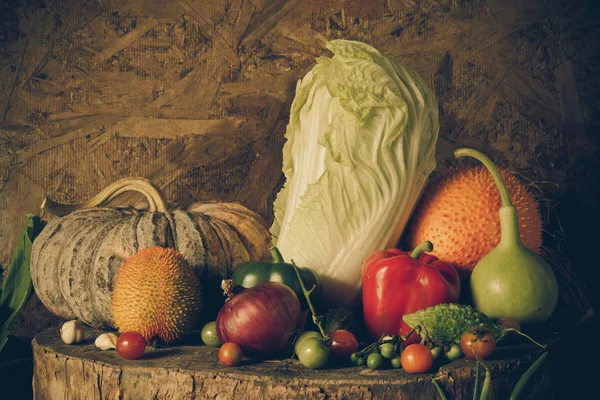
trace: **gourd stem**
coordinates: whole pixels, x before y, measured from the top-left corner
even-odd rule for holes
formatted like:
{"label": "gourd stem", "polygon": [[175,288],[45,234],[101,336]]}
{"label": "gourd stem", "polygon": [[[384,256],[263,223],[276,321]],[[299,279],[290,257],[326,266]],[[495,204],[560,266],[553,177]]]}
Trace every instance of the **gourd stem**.
{"label": "gourd stem", "polygon": [[112,183],[95,196],[85,202],[77,204],[62,204],[46,198],[40,208],[56,216],[63,216],[77,210],[103,206],[113,200],[121,194],[128,191],[136,191],[144,195],[148,201],[149,205],[149,211],[152,212],[158,211],[164,213],[168,212],[168,208],[166,202],[163,192],[149,180],[139,177],[125,178]]}
{"label": "gourd stem", "polygon": [[501,229],[501,234],[500,245],[522,245],[520,238],[517,210],[512,203],[508,191],[499,171],[490,159],[482,153],[473,149],[463,148],[455,151],[454,154],[457,159],[466,156],[475,158],[483,164],[488,170],[492,176],[500,193],[502,205],[500,209],[499,214]]}
{"label": "gourd stem", "polygon": [[515,245],[523,245],[520,239],[518,217],[516,209],[514,206],[501,206],[499,213],[501,232],[500,244]]}
{"label": "gourd stem", "polygon": [[272,247],[269,249],[273,262],[276,263],[284,263],[284,261],[283,257],[277,247]]}
{"label": "gourd stem", "polygon": [[432,242],[427,240],[419,244],[411,253],[411,258],[418,260],[420,256],[423,252],[429,252],[433,251],[433,246]]}
{"label": "gourd stem", "polygon": [[465,157],[466,156],[474,158],[481,162],[488,170],[492,176],[498,189],[500,193],[502,204],[504,206],[513,206],[507,189],[502,178],[500,173],[496,167],[490,159],[482,153],[478,151],[473,149],[463,148],[464,149],[459,149],[454,152],[454,156],[457,158]]}

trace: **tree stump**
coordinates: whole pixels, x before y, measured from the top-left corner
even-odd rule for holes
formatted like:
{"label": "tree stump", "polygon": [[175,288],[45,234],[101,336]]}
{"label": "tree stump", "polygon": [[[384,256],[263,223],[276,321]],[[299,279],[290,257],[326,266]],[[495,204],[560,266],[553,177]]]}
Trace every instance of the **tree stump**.
{"label": "tree stump", "polygon": [[[217,349],[194,343],[161,348],[147,347],[145,354],[138,360],[124,360],[113,350],[102,351],[94,346],[94,340],[102,331],[90,328],[86,329],[86,342],[74,345],[65,345],[60,338],[59,328],[55,327],[42,332],[33,339],[34,368],[33,389],[34,399],[283,399],[439,399],[432,377],[438,382],[449,400],[472,399],[475,382],[476,362],[463,358],[434,369],[432,373],[411,375],[402,370],[388,369],[373,371],[365,367],[333,366],[323,370],[308,370],[295,359],[281,360],[246,360],[239,367],[225,367],[219,364]],[[494,358],[486,361],[492,373],[491,399],[507,399],[518,380],[539,354],[532,345],[516,345],[509,347],[499,346]],[[550,359],[537,372],[527,386],[524,398],[539,399],[559,399],[561,395],[558,390],[557,370],[552,366],[559,364]]]}

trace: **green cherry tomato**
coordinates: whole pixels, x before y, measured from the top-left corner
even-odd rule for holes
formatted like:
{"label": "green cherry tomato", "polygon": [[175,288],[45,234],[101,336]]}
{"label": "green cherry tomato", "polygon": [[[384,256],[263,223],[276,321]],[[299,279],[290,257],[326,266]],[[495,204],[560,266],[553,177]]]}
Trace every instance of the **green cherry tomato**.
{"label": "green cherry tomato", "polygon": [[367,367],[372,370],[377,370],[382,368],[384,364],[384,359],[381,354],[377,353],[371,353],[367,358]]}
{"label": "green cherry tomato", "polygon": [[357,360],[357,365],[360,366],[364,366],[366,363],[366,361],[364,357],[358,357]]}
{"label": "green cherry tomato", "polygon": [[296,354],[301,363],[306,367],[312,369],[316,369],[321,368],[326,365],[330,355],[330,349],[323,341],[323,340],[317,337],[311,337],[302,341],[300,345],[297,348]]}
{"label": "green cherry tomato", "polygon": [[322,335],[318,332],[314,331],[305,331],[298,335],[294,342],[294,349],[295,353],[298,353],[298,349],[301,344],[306,340],[310,338],[315,338],[322,339]]}
{"label": "green cherry tomato", "polygon": [[211,347],[220,347],[221,344],[217,336],[216,329],[216,321],[211,321],[204,325],[201,331],[201,338],[204,344]]}
{"label": "green cherry tomato", "polygon": [[358,360],[360,356],[359,355],[357,352],[353,352],[350,357],[350,361],[352,365],[358,365]]}
{"label": "green cherry tomato", "polygon": [[448,361],[453,361],[463,356],[463,354],[461,348],[458,344],[453,344],[450,348],[446,353],[446,357]]}
{"label": "green cherry tomato", "polygon": [[441,355],[443,351],[442,347],[438,347],[440,346],[436,347],[435,347],[430,350],[433,358],[434,360],[439,358]]}
{"label": "green cherry tomato", "polygon": [[397,354],[395,346],[391,343],[385,343],[380,346],[380,351],[382,356],[387,359],[392,359],[397,356]]}
{"label": "green cherry tomato", "polygon": [[401,356],[399,355],[390,360],[390,365],[391,363],[392,368],[397,369],[401,368]]}

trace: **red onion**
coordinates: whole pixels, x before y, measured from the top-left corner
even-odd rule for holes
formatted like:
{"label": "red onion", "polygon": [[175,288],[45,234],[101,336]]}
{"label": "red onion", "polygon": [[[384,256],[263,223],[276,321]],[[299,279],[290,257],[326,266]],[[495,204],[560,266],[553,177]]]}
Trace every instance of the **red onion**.
{"label": "red onion", "polygon": [[298,328],[301,318],[301,312],[300,303],[297,296],[293,290],[284,284],[275,282],[266,282],[245,290],[234,296],[222,306],[216,320],[216,327],[217,335],[221,343],[234,342],[246,350],[262,353],[273,353],[283,349],[288,343],[291,337]]}

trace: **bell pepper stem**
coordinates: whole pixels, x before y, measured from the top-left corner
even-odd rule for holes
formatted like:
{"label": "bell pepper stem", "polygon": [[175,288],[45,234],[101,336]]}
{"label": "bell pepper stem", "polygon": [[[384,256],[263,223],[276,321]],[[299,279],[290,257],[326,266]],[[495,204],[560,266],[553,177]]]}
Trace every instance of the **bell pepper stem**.
{"label": "bell pepper stem", "polygon": [[412,252],[410,256],[414,259],[418,260],[421,254],[425,252],[429,252],[433,251],[433,246],[432,242],[427,240],[419,244]]}
{"label": "bell pepper stem", "polygon": [[328,343],[330,339],[330,335],[324,330],[322,322],[323,320],[323,316],[319,315],[316,310],[310,299],[310,295],[315,289],[316,285],[314,285],[309,291],[306,287],[301,277],[299,269],[293,260],[290,261],[298,278],[301,288],[311,312],[313,321],[318,328],[323,337],[323,342]]}
{"label": "bell pepper stem", "polygon": [[284,261],[283,257],[279,250],[278,251],[277,247],[272,247],[269,250],[274,264],[275,263],[283,263]]}

